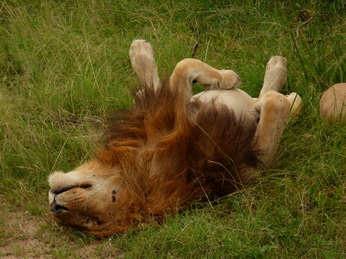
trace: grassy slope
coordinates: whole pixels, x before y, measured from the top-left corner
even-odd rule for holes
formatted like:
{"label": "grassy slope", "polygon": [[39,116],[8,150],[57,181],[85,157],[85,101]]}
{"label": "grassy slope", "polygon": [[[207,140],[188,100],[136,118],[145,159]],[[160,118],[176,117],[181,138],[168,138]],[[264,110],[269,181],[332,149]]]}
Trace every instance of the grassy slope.
{"label": "grassy slope", "polygon": [[[184,258],[267,257],[346,257],[346,202],[345,198],[346,178],[346,131],[344,125],[327,126],[321,122],[318,112],[319,99],[323,91],[332,84],[345,81],[345,3],[341,0],[326,4],[322,1],[210,1],[99,1],[30,1],[8,0],[0,5],[0,198],[1,206],[0,225],[0,255],[24,255],[28,253],[20,241],[32,239],[45,245],[45,252],[38,251],[31,256],[50,256],[60,258],[85,256],[82,251],[87,250],[89,255],[102,257],[122,255],[129,258],[172,257]],[[190,210],[173,218],[161,227],[114,237],[108,240],[99,240],[56,226],[48,217],[47,190],[47,177],[53,170],[69,170],[92,155],[96,135],[102,131],[102,119],[109,109],[127,107],[132,103],[127,88],[136,82],[128,60],[128,48],[133,38],[143,38],[150,41],[155,49],[161,75],[167,75],[178,61],[190,56],[197,41],[199,46],[195,57],[219,68],[233,68],[243,78],[243,88],[254,96],[259,92],[267,60],[273,55],[283,55],[289,60],[289,80],[283,92],[298,92],[304,100],[305,106],[301,117],[289,123],[282,141],[282,148],[275,167],[241,192],[210,205],[197,205]],[[10,228],[8,215],[24,215],[17,220],[34,220],[35,229],[31,235],[19,234],[20,228]],[[10,241],[19,244],[8,248]]]}

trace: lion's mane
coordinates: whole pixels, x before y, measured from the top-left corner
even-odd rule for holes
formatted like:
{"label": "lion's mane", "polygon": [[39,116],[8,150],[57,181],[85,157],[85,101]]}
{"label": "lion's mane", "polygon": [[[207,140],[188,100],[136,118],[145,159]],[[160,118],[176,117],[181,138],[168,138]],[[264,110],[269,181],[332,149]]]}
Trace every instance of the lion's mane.
{"label": "lion's mane", "polygon": [[191,202],[203,199],[223,196],[241,188],[248,177],[245,173],[245,169],[250,167],[257,168],[259,163],[257,157],[259,151],[254,149],[255,124],[244,123],[243,119],[238,119],[228,108],[211,104],[206,105],[199,102],[186,103],[184,96],[178,91],[172,91],[169,86],[162,87],[155,92],[152,87],[142,86],[143,90],[135,95],[135,106],[130,109],[116,111],[111,117],[111,124],[105,135],[105,148],[99,151],[98,160],[104,163],[120,166],[121,176],[127,197],[120,207],[124,210],[117,215],[124,225],[133,224],[146,218],[150,215],[150,219],[161,223],[165,215],[173,213],[185,207]]}

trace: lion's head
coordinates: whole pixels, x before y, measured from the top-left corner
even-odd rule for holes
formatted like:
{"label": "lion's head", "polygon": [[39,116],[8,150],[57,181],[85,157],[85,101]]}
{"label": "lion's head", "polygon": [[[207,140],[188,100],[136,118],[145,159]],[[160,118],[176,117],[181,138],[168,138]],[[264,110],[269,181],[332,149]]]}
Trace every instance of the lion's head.
{"label": "lion's head", "polygon": [[[59,221],[87,232],[96,232],[103,231],[110,228],[110,224],[119,218],[114,216],[121,214],[122,208],[119,201],[122,195],[122,184],[117,167],[106,166],[95,160],[81,166],[73,171],[68,173],[56,172],[49,177],[50,190],[49,195],[50,206],[55,218]],[[118,232],[122,230],[122,224],[116,223]]]}

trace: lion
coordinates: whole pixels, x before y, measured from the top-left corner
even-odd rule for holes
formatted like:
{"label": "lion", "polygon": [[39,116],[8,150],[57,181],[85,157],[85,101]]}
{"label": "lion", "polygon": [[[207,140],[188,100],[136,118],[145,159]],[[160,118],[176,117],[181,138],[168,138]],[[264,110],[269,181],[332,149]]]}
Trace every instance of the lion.
{"label": "lion", "polygon": [[[299,111],[302,99],[295,93],[285,96],[279,93],[286,81],[287,75],[287,60],[282,56],[273,56],[267,64],[263,86],[258,98],[253,98],[238,87],[242,81],[233,70],[218,70],[197,59],[190,58],[184,59],[178,63],[168,80],[164,83],[160,80],[153,50],[149,42],[142,40],[134,40],[131,45],[129,54],[131,63],[140,83],[141,88],[134,96],[134,103],[132,108],[115,113],[108,131],[104,134],[105,144],[104,148],[100,148],[94,158],[67,173],[55,172],[50,175],[48,180],[50,185],[49,198],[50,210],[56,221],[97,237],[103,237],[129,230],[139,230],[148,225],[160,225],[171,215],[187,208],[191,203],[225,196],[240,189],[263,170],[270,168],[274,161],[281,137],[288,119]],[[207,89],[203,92],[192,96],[192,83],[197,83]]]}

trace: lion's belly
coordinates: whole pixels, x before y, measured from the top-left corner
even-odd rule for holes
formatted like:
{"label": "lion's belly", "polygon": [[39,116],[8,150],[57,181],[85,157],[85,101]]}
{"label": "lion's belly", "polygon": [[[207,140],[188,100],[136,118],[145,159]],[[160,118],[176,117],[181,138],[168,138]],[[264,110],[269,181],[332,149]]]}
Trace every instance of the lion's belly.
{"label": "lion's belly", "polygon": [[214,102],[215,105],[221,104],[226,105],[229,109],[233,111],[237,118],[244,116],[245,119],[253,120],[255,117],[252,111],[254,106],[255,100],[245,92],[239,89],[231,89],[229,90],[208,90],[193,96],[190,101],[199,100],[204,103],[210,103]]}

